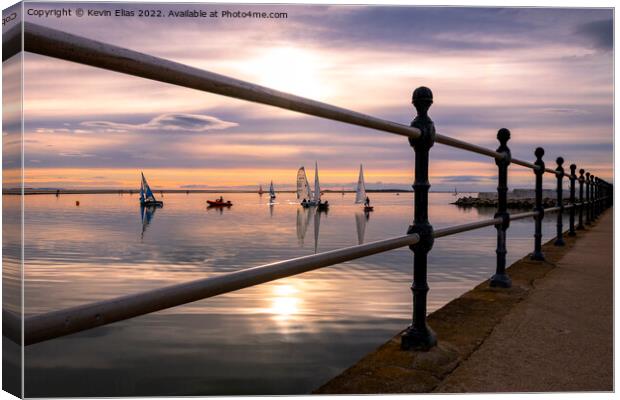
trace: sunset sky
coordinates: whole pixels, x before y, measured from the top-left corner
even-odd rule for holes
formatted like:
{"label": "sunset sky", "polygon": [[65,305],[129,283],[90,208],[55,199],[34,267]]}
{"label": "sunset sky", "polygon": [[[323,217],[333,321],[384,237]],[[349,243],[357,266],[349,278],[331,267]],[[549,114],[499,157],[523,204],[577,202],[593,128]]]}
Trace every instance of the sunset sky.
{"label": "sunset sky", "polygon": [[[28,21],[124,47],[405,124],[416,115],[411,103],[411,91],[422,84],[432,89],[436,100],[430,112],[439,133],[491,148],[497,148],[496,131],[503,127],[510,128],[512,156],[533,161],[535,146],[545,147],[547,165],[554,168],[557,155],[593,172],[604,179],[612,181],[613,121],[613,10],[607,9],[363,7],[359,6],[157,5],[149,9],[247,10],[288,13],[288,19],[228,19],[77,17],[55,18],[26,17]],[[410,187],[413,179],[413,152],[405,138],[265,106],[27,53],[24,67],[25,162],[26,187],[99,188],[133,188],[139,186],[139,171],[144,171],[152,186],[158,189],[240,187],[255,187],[273,180],[279,188],[292,188],[298,166],[305,165],[311,178],[317,160],[324,188],[354,187],[360,162],[364,164],[368,188]],[[431,190],[496,190],[496,167],[492,159],[437,144],[431,149]],[[512,165],[509,187],[532,187],[534,175],[530,170]],[[91,4],[87,8],[137,10],[137,5]],[[553,177],[547,176],[544,184],[552,188]],[[27,7],[46,8],[41,4],[29,3]]]}

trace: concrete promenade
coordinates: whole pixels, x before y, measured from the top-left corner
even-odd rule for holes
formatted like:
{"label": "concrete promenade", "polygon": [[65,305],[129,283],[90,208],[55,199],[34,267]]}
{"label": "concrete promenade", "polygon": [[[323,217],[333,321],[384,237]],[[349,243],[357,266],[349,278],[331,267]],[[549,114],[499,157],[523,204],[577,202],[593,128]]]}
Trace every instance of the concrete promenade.
{"label": "concrete promenade", "polygon": [[594,224],[573,238],[565,235],[566,247],[556,247],[550,242],[543,246],[547,262],[535,262],[526,257],[512,265],[508,270],[514,285],[509,290],[488,288],[488,280],[430,315],[429,324],[437,333],[439,345],[428,352],[404,352],[399,349],[399,335],[317,390],[316,393],[441,393],[583,391],[613,391],[613,207],[603,213]]}

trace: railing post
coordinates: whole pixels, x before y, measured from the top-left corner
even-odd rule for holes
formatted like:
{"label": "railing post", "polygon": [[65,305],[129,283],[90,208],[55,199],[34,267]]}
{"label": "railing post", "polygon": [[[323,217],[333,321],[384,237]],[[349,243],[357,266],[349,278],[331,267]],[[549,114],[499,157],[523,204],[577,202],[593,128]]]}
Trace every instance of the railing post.
{"label": "railing post", "polygon": [[535,209],[538,213],[535,217],[534,251],[531,256],[531,259],[541,261],[545,260],[544,254],[543,254],[541,249],[542,245],[542,221],[544,217],[544,209],[542,201],[542,193],[543,189],[542,187],[543,175],[545,171],[545,164],[542,158],[544,154],[544,148],[538,147],[535,151],[536,160],[534,164],[538,167],[534,169],[535,177]]}
{"label": "railing post", "polygon": [[412,323],[403,334],[401,338],[401,348],[405,350],[427,350],[435,346],[437,342],[435,334],[426,322],[428,284],[427,279],[427,255],[433,245],[433,228],[428,219],[428,195],[430,184],[428,178],[429,168],[429,150],[433,146],[435,138],[435,130],[434,123],[428,115],[428,111],[433,102],[433,93],[428,87],[418,87],[413,93],[412,102],[417,111],[417,115],[410,125],[419,129],[422,133],[420,137],[416,139],[410,138],[409,141],[415,152],[414,211],[414,221],[408,230],[408,234],[418,234],[420,238],[419,242],[409,247],[414,252],[413,283],[411,288],[413,295],[413,308]]}
{"label": "railing post", "polygon": [[597,202],[596,185],[595,177],[592,173],[590,177],[591,181],[591,200],[592,204],[591,209],[591,221],[593,222],[597,219],[596,210],[596,200]]}
{"label": "railing post", "polygon": [[592,191],[590,177],[590,173],[586,171],[586,203],[588,203],[586,209],[586,225],[591,225],[592,223],[592,201],[591,203],[592,195]]}
{"label": "railing post", "polygon": [[505,155],[502,159],[496,159],[496,164],[498,167],[498,209],[493,218],[502,217],[502,223],[495,225],[497,232],[496,265],[496,272],[490,280],[490,286],[493,287],[511,288],[511,279],[506,273],[506,232],[510,223],[510,217],[507,208],[507,193],[508,189],[507,182],[507,173],[511,158],[510,150],[506,144],[510,138],[510,131],[504,127],[498,131],[497,135],[500,145],[496,151]]}
{"label": "railing post", "polygon": [[601,187],[600,178],[596,177],[595,178],[595,184],[596,200],[595,207],[596,217],[598,218],[601,213],[601,206],[600,208],[601,200],[600,202],[601,194]]}
{"label": "railing post", "polygon": [[590,224],[595,221],[594,220],[593,205],[594,199],[594,195],[593,176],[588,172],[587,171],[588,187],[588,220]]}
{"label": "railing post", "polygon": [[613,206],[613,185],[609,183],[606,183],[606,197],[607,195],[606,203],[606,207],[608,208],[612,206]]}
{"label": "railing post", "polygon": [[593,220],[596,220],[598,217],[598,212],[597,208],[598,202],[598,191],[597,178],[593,175],[591,175],[593,183]]}
{"label": "railing post", "polygon": [[579,212],[578,223],[577,230],[584,230],[585,228],[583,223],[584,195],[584,174],[585,170],[580,168],[579,173],[580,175],[578,179],[579,179],[579,203],[580,201]]}
{"label": "railing post", "polygon": [[575,227],[575,197],[576,165],[571,163],[570,168],[571,173],[569,177],[570,183],[570,202],[572,206],[569,212],[569,229],[568,236],[576,236]]}
{"label": "railing post", "polygon": [[555,242],[554,243],[555,246],[564,246],[565,244],[562,236],[563,224],[563,212],[564,208],[563,201],[563,184],[564,170],[562,166],[564,160],[561,156],[556,159],[557,166],[555,170],[556,171],[557,185],[557,196],[556,207],[560,207],[557,216],[557,223],[556,225],[557,229],[556,233],[557,233]]}

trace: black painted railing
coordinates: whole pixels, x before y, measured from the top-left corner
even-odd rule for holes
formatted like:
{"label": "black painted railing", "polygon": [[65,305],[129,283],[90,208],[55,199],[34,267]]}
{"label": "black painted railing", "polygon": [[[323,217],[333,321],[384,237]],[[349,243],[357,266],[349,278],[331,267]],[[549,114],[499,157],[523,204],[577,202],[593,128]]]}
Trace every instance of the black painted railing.
{"label": "black painted railing", "polygon": [[[494,151],[437,133],[428,112],[433,102],[433,93],[429,88],[419,87],[413,93],[412,102],[418,114],[409,127],[342,108],[292,95],[170,61],[30,23],[23,23],[24,50],[48,56],[176,85],[259,103],[407,137],[415,153],[414,220],[406,235],[269,264],[116,298],[37,315],[19,316],[3,309],[3,334],[16,342],[28,345],[248,287],[406,246],[413,250],[413,308],[412,323],[402,336],[401,347],[405,349],[427,350],[438,342],[426,321],[428,284],[427,279],[427,258],[435,239],[488,226],[495,226],[497,233],[496,270],[490,281],[492,287],[511,288],[511,281],[506,270],[506,237],[511,221],[531,217],[535,219],[534,248],[530,258],[537,260],[545,260],[541,245],[543,216],[547,213],[558,212],[556,246],[563,246],[563,212],[569,209],[569,235],[574,235],[595,220],[604,209],[613,205],[613,185],[580,168],[579,177],[575,176],[576,164],[570,166],[570,174],[564,173],[562,157],[558,157],[556,170],[547,168],[543,160],[544,150],[539,147],[534,152],[536,160],[532,163],[512,157],[508,144],[511,132],[503,127],[497,134],[500,146]],[[493,158],[498,168],[498,207],[495,218],[434,230],[428,218],[429,166],[430,151],[435,142]],[[510,214],[507,207],[508,169],[511,163],[532,169],[535,175],[535,206],[532,212]],[[3,61],[21,52],[21,26],[16,26],[3,36]],[[556,207],[543,209],[543,173],[551,173],[556,177],[557,193]],[[570,181],[570,197],[567,205],[563,200],[563,181],[565,177]],[[579,181],[579,202],[575,202],[575,183]],[[573,225],[578,211],[578,227]]]}

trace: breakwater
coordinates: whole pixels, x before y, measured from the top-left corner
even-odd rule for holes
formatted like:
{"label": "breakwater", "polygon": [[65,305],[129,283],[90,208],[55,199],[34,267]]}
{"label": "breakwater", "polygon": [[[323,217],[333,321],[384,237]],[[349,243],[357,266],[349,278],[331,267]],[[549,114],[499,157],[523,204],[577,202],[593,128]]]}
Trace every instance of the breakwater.
{"label": "breakwater", "polygon": [[[497,207],[498,203],[497,198],[486,198],[467,196],[458,198],[455,202],[451,203],[460,207]],[[535,206],[535,198],[507,198],[507,207],[514,209],[527,209],[532,210]],[[550,198],[543,198],[543,208],[556,207],[556,199]],[[563,203],[568,204],[569,200],[564,200]]]}

